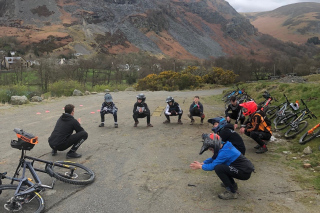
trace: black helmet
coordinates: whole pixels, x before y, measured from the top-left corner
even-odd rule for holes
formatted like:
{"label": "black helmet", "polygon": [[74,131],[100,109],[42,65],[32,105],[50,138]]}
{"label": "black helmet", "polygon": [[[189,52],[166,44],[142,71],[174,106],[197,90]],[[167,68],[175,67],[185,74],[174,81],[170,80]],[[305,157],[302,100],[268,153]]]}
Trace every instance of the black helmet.
{"label": "black helmet", "polygon": [[222,143],[221,138],[220,136],[214,133],[209,134],[211,135],[207,134],[203,134],[203,140],[204,138],[203,145],[204,146],[202,146],[199,154],[201,155],[202,153],[206,151],[210,148],[213,148],[214,150],[214,155],[218,155],[217,154],[219,151]]}
{"label": "black helmet", "polygon": [[144,103],[146,99],[146,96],[142,93],[141,93],[135,97],[137,97],[137,100],[142,100],[141,104],[142,103]]}
{"label": "black helmet", "polygon": [[170,96],[168,96],[166,100],[166,103],[172,102],[173,105],[174,102],[174,98]]}
{"label": "black helmet", "polygon": [[106,93],[104,97],[105,102],[109,103],[112,102],[113,102],[112,96],[108,93]]}

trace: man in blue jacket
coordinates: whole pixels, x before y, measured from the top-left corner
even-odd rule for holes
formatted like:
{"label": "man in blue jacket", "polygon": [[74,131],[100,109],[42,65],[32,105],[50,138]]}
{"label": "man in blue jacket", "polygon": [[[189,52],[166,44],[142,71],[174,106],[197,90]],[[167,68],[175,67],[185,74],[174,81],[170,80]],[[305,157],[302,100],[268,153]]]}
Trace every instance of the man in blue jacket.
{"label": "man in blue jacket", "polygon": [[226,191],[223,193],[218,195],[219,198],[227,200],[230,199],[237,199],[237,192],[238,187],[234,179],[235,178],[241,180],[248,180],[255,169],[252,163],[245,157],[229,142],[222,142],[220,136],[211,132],[212,136],[211,138],[209,134],[205,134],[203,145],[200,151],[200,155],[204,152],[208,150],[213,152],[213,157],[207,159],[201,163],[197,161],[195,161],[189,165],[192,170],[201,169],[206,171],[210,171],[214,170],[222,182],[222,186],[226,187]]}

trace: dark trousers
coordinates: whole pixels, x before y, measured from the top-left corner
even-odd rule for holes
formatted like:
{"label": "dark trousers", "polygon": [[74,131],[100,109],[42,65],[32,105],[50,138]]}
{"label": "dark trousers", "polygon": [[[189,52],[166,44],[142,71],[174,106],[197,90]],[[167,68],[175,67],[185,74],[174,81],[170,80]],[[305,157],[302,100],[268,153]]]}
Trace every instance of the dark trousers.
{"label": "dark trousers", "polygon": [[147,124],[150,124],[150,113],[134,113],[133,116],[134,121],[137,122],[138,122],[138,118],[143,118],[147,117]]}
{"label": "dark trousers", "polygon": [[271,138],[271,134],[267,132],[259,131],[253,131],[249,132],[245,131],[245,134],[250,137],[258,143],[261,147],[266,144],[261,140],[269,140]]}
{"label": "dark trousers", "polygon": [[234,178],[241,180],[248,180],[250,177],[252,172],[250,173],[245,173],[231,166],[228,166],[224,164],[220,164],[216,166],[215,167],[214,169],[217,175],[227,188],[228,187],[232,188],[232,187],[235,183]]}
{"label": "dark trousers", "polygon": [[[231,117],[229,118],[236,120],[238,118],[238,114],[231,113],[227,113],[227,117]],[[239,120],[241,125],[244,123],[245,119],[246,118],[242,115],[241,115]],[[228,123],[230,123],[229,121]]]}
{"label": "dark trousers", "polygon": [[202,112],[198,111],[193,111],[189,112],[189,114],[191,116],[189,116],[191,120],[195,120],[193,118],[193,116],[200,117],[201,117],[201,121],[205,120],[204,119],[203,115],[204,117],[204,114]]}
{"label": "dark trousers", "polygon": [[72,146],[71,151],[75,152],[80,146],[88,137],[88,133],[85,131],[80,131],[70,136],[64,143],[54,147],[51,147],[52,149],[60,151],[63,151],[67,149]]}
{"label": "dark trousers", "polygon": [[[105,120],[105,115],[108,114],[113,114],[111,113],[100,113],[101,117],[101,122],[104,122]],[[117,112],[115,112],[113,113],[114,121],[115,122],[117,122]]]}
{"label": "dark trousers", "polygon": [[170,115],[166,115],[164,112],[164,114],[168,121],[169,120],[170,122],[170,116],[178,116],[178,120],[182,120],[181,119],[183,112],[182,110],[181,114]]}

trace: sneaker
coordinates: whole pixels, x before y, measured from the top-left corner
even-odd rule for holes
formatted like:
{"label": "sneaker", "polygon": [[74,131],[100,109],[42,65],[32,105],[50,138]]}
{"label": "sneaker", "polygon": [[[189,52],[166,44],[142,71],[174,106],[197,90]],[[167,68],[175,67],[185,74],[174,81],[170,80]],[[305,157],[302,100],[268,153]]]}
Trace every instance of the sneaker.
{"label": "sneaker", "polygon": [[134,127],[138,127],[137,126],[139,123],[139,121],[134,123]]}
{"label": "sneaker", "polygon": [[256,149],[260,149],[262,147],[259,145],[257,145],[253,148]]}
{"label": "sneaker", "polygon": [[53,155],[51,156],[56,156],[57,154],[57,150],[52,149],[51,154]]}
{"label": "sneaker", "polygon": [[146,125],[148,126],[146,127],[152,127],[154,126],[150,123]]}
{"label": "sneaker", "polygon": [[201,119],[201,126],[203,123],[203,119]]}
{"label": "sneaker", "polygon": [[169,122],[171,121],[167,120],[163,122],[164,124],[171,123]]}
{"label": "sneaker", "polygon": [[178,124],[183,124],[181,120],[178,120]]}
{"label": "sneaker", "polygon": [[223,193],[218,195],[219,198],[225,200],[233,199],[237,199],[238,197],[237,198],[237,193],[233,193],[230,191],[227,190]]}
{"label": "sneaker", "polygon": [[[237,183],[234,183],[233,186],[235,191],[239,190],[238,189],[238,187]],[[226,187],[222,181],[221,186],[222,187],[226,188]]]}
{"label": "sneaker", "polygon": [[104,123],[102,123],[98,126],[100,127],[104,127]]}
{"label": "sneaker", "polygon": [[69,151],[66,155],[67,158],[80,158],[82,155],[75,152],[71,152],[70,154]]}
{"label": "sneaker", "polygon": [[266,146],[266,148],[260,147],[256,152],[257,154],[261,154],[267,152],[268,150]]}
{"label": "sneaker", "polygon": [[115,128],[118,128],[118,124],[116,122],[114,125]]}
{"label": "sneaker", "polygon": [[192,119],[190,125],[193,125],[195,121],[196,120]]}

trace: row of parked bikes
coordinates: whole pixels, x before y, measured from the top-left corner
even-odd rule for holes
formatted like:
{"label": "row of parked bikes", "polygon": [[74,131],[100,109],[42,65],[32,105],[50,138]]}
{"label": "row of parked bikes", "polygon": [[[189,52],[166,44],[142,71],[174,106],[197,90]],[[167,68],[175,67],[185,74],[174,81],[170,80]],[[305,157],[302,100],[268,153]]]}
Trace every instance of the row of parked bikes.
{"label": "row of parked bikes", "polygon": [[[317,119],[316,115],[310,110],[303,99],[301,99],[302,109],[298,101],[291,103],[288,98],[284,93],[285,101],[277,105],[278,100],[272,96],[267,90],[263,94],[264,100],[258,104],[260,109],[262,109],[270,120],[274,119],[273,120],[275,130],[286,130],[284,137],[287,138],[293,138],[302,132],[307,128],[308,124],[308,119]],[[239,104],[249,101],[255,101],[242,89],[237,88],[229,92],[222,97],[222,99],[225,103],[226,109],[230,103],[231,96],[235,96]],[[299,144],[305,144],[315,138],[320,137],[320,122],[318,124],[304,133],[299,140]]]}

